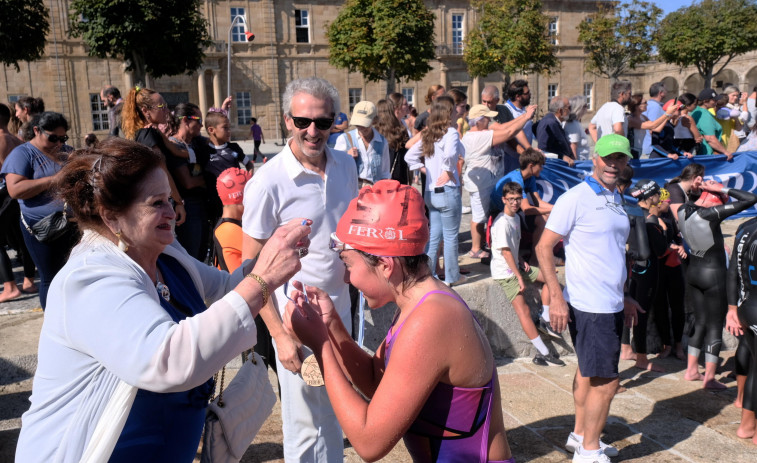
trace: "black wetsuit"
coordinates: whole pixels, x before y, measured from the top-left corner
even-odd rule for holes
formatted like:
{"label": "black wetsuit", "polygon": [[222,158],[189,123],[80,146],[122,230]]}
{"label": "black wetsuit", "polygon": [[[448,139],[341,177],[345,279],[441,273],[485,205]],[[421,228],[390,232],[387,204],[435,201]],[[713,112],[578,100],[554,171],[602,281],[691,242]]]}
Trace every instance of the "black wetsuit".
{"label": "black wetsuit", "polygon": [[747,209],[757,203],[757,196],[745,191],[733,189],[723,189],[727,194],[737,200],[726,204],[705,208],[696,205],[690,201],[684,204],[678,211],[679,225],[684,239],[689,246],[689,263],[686,273],[687,285],[685,290],[689,292],[695,317],[694,332],[689,340],[688,354],[698,357],[700,350],[704,347],[706,362],[717,362],[722,342],[722,330],[727,309],[726,286],[726,255],[720,223],[725,219]]}
{"label": "black wetsuit", "polygon": [[[737,371],[737,374],[747,374],[747,379],[744,391],[743,407],[748,410],[757,411],[757,297],[751,293],[757,286],[757,217],[740,225],[737,231],[727,277],[728,305],[737,305],[739,319],[742,325],[744,333],[740,340],[739,350],[742,355],[737,355],[741,368],[747,365],[747,371]],[[748,355],[744,356],[744,346],[748,351]]]}
{"label": "black wetsuit", "polygon": [[[659,259],[658,291],[654,303],[654,314],[656,326],[663,345],[670,346],[681,342],[685,323],[684,296],[685,284],[681,262],[675,251],[669,250]],[[659,216],[667,226],[666,239],[668,244],[676,244],[681,245],[682,241],[679,236],[677,224],[672,214],[669,210],[668,212]]]}

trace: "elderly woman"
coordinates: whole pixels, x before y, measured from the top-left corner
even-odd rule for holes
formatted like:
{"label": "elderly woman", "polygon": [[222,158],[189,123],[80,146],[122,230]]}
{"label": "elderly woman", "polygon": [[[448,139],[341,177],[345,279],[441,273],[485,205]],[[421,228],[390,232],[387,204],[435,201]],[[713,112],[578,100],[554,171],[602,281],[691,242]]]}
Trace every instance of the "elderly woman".
{"label": "elderly woman", "polygon": [[296,246],[306,246],[310,226],[301,224],[302,218],[279,229],[266,244],[248,278],[243,278],[241,268],[232,275],[196,261],[174,242],[172,222],[175,218],[168,181],[159,155],[136,143],[112,137],[93,149],[77,152],[61,172],[57,187],[85,234],[51,287],[51,302],[40,336],[39,355],[30,408],[22,417],[23,426],[16,455],[17,461],[79,461],[103,413],[121,387],[137,388],[136,397],[126,403],[129,416],[112,430],[118,437],[110,461],[135,461],[149,457],[151,461],[193,461],[202,432],[207,402],[213,388],[212,376],[230,360],[256,343],[254,318],[274,288],[286,282],[300,267]]}
{"label": "elderly woman", "polygon": [[466,168],[464,178],[464,188],[469,192],[471,208],[471,226],[472,248],[468,255],[473,258],[485,258],[490,257],[489,253],[483,250],[484,240],[484,226],[487,221],[489,210],[489,198],[498,179],[504,175],[502,171],[502,158],[492,151],[492,147],[501,144],[515,136],[533,116],[536,106],[532,105],[527,108],[525,113],[517,118],[504,124],[494,124],[490,126],[491,119],[497,116],[497,111],[490,111],[486,105],[476,105],[470,108],[469,117],[470,130],[463,136],[461,141],[465,149]]}
{"label": "elderly woman", "polygon": [[[326,389],[337,417],[352,446],[364,460],[374,461],[384,457],[402,437],[413,461],[512,462],[500,404],[500,390],[494,360],[487,338],[471,311],[460,297],[431,275],[428,257],[423,253],[429,234],[421,195],[412,186],[402,186],[392,180],[384,180],[371,187],[365,187],[350,204],[332,236],[332,250],[339,252],[346,269],[346,278],[363,293],[370,308],[396,303],[399,309],[386,339],[372,357],[354,342],[338,316],[327,293],[317,288],[306,287],[308,298],[296,291],[287,307],[285,322],[314,353],[324,377]],[[382,235],[365,231],[380,231]]]}
{"label": "elderly woman", "polygon": [[39,295],[42,308],[46,307],[48,289],[53,278],[65,263],[69,253],[78,238],[78,232],[75,226],[69,224],[57,237],[42,242],[39,234],[34,232],[33,228],[40,220],[64,210],[64,204],[53,196],[54,186],[67,155],[62,152],[62,146],[68,139],[66,133],[69,127],[67,120],[61,114],[53,112],[45,112],[34,117],[30,123],[35,136],[30,141],[15,148],[8,156],[3,164],[1,174],[5,176],[8,191],[11,197],[18,199],[21,211],[21,230],[25,244],[39,271],[40,278]]}

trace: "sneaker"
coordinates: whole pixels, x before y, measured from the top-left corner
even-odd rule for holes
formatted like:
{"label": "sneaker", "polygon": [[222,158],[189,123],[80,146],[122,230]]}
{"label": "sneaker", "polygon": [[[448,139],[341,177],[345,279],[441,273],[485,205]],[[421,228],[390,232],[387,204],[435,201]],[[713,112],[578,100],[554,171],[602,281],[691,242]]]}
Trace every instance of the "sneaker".
{"label": "sneaker", "polygon": [[600,453],[589,456],[585,456],[580,454],[578,449],[573,453],[572,463],[611,463],[610,458],[604,453]]}
{"label": "sneaker", "polygon": [[539,322],[537,328],[540,332],[553,338],[562,339],[561,335],[553,330],[549,322],[546,322],[543,318],[539,317]]}
{"label": "sneaker", "polygon": [[444,281],[444,284],[450,287],[454,286],[458,286],[467,282],[467,278],[465,275],[461,275],[459,279],[456,281],[452,283],[447,283],[449,282]]}
{"label": "sneaker", "polygon": [[471,211],[471,207],[469,206],[462,206],[462,214],[469,214]]}
{"label": "sneaker", "polygon": [[555,354],[551,352],[546,355],[537,352],[533,359],[533,363],[540,366],[565,366],[565,363]]}
{"label": "sneaker", "polygon": [[[565,449],[570,452],[575,452],[582,442],[578,440],[574,433],[572,431],[569,436],[565,445]],[[616,457],[619,453],[618,449],[612,446],[605,443],[600,440],[600,448],[603,452],[603,453],[609,457]]]}

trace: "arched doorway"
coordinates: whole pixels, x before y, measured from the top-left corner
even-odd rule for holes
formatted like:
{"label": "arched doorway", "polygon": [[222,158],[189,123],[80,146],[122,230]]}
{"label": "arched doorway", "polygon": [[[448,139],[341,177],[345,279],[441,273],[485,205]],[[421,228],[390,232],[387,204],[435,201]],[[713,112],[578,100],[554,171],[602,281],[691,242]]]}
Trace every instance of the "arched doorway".
{"label": "arched doorway", "polygon": [[732,85],[739,87],[740,81],[739,77],[733,70],[729,69],[724,69],[717,74],[713,76],[711,88],[721,91],[727,86]]}
{"label": "arched doorway", "polygon": [[666,95],[664,103],[669,100],[675,98],[679,95],[679,87],[677,79],[673,77],[667,76],[661,80],[665,87],[667,95]]}
{"label": "arched doorway", "polygon": [[698,74],[692,74],[686,78],[682,89],[682,93],[691,93],[697,96],[701,90],[704,89],[704,81],[702,77]]}
{"label": "arched doorway", "polygon": [[757,66],[750,69],[746,75],[746,80],[747,86],[746,91],[751,93],[754,88],[757,87]]}

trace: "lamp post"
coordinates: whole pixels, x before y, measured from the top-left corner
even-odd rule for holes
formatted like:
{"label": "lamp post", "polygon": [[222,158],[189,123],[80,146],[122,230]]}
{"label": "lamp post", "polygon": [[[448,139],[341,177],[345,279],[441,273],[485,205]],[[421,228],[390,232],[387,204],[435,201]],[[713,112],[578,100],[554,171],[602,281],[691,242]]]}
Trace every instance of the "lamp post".
{"label": "lamp post", "polygon": [[230,27],[228,33],[227,63],[227,95],[231,97],[231,90],[230,92],[231,82],[231,67],[232,45],[232,32],[235,26],[240,22],[244,25],[246,39],[250,42],[253,41],[255,37],[253,33],[248,31],[248,29],[245,18],[240,15],[236,15],[233,20]]}

